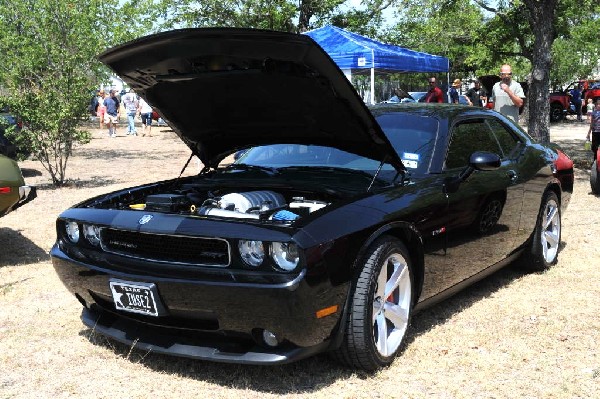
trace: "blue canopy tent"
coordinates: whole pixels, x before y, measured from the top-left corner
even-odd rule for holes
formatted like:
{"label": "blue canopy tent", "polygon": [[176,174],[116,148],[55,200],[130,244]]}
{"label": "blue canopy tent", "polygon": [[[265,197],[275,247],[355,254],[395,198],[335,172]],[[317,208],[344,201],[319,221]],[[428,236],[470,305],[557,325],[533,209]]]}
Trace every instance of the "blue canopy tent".
{"label": "blue canopy tent", "polygon": [[449,62],[448,58],[410,50],[398,46],[386,44],[377,41],[342,29],[334,26],[326,26],[305,33],[318,43],[322,47],[345,74],[351,79],[351,71],[365,71],[370,70],[371,76],[371,86],[370,101],[374,104],[374,81],[375,71],[390,73],[417,72],[429,73],[449,72]]}

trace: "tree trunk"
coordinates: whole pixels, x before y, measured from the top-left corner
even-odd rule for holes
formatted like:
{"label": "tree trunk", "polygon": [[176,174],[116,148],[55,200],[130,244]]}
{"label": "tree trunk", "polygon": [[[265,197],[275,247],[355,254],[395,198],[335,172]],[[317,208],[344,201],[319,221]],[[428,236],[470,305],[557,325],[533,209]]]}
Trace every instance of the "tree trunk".
{"label": "tree trunk", "polygon": [[530,23],[535,36],[532,61],[533,67],[528,95],[529,117],[528,121],[529,133],[534,137],[545,143],[550,142],[549,127],[549,114],[550,110],[549,103],[550,71],[552,58],[551,55],[551,49],[555,36],[554,27],[555,13],[558,0],[524,0],[524,3],[529,11],[530,19]]}

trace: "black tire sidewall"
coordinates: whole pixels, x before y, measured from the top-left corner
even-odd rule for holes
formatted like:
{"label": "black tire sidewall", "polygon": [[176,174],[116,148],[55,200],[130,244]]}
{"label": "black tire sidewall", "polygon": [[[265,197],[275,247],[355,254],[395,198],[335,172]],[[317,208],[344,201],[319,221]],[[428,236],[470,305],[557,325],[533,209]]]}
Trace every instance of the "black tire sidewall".
{"label": "black tire sidewall", "polygon": [[560,243],[562,232],[562,218],[560,206],[560,203],[556,194],[552,191],[548,191],[544,195],[536,223],[535,233],[533,239],[531,253],[531,269],[541,271],[546,270],[553,265],[557,263],[558,259],[558,251],[552,262],[547,262],[543,254],[542,245],[541,241],[543,232],[542,222],[544,218],[544,213],[546,209],[548,202],[552,200],[556,203],[559,216],[560,225],[558,241]]}
{"label": "black tire sidewall", "polygon": [[393,253],[400,253],[406,261],[410,275],[411,289],[411,306],[409,310],[409,324],[413,305],[415,300],[414,295],[414,274],[408,250],[402,242],[392,237],[382,237],[372,244],[366,254],[363,262],[364,266],[354,285],[350,319],[351,332],[355,335],[353,340],[358,349],[364,352],[366,363],[361,365],[362,368],[374,370],[389,365],[403,348],[407,334],[405,333],[396,352],[389,356],[382,356],[376,348],[372,322],[373,312],[373,300],[377,284],[377,280],[386,259]]}

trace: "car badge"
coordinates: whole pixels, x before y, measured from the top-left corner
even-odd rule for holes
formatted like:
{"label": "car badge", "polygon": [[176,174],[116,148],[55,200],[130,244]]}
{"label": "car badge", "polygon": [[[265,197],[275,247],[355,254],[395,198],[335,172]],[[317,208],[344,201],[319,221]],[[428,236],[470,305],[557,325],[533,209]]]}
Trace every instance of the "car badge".
{"label": "car badge", "polygon": [[141,225],[143,225],[149,222],[153,217],[152,215],[145,215],[141,217],[138,222]]}

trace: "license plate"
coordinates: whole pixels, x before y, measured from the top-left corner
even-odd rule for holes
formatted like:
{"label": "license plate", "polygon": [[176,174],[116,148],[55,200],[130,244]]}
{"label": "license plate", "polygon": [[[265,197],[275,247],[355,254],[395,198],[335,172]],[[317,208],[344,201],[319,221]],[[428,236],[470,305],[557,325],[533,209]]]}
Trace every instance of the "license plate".
{"label": "license plate", "polygon": [[149,283],[131,282],[114,279],[110,281],[110,287],[116,309],[129,312],[152,316],[159,316],[159,311],[162,307],[158,301],[158,292],[154,283]]}

